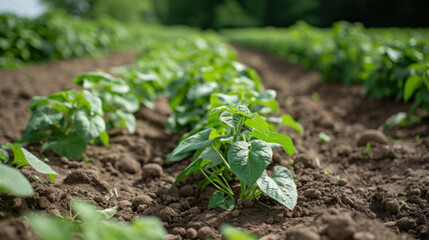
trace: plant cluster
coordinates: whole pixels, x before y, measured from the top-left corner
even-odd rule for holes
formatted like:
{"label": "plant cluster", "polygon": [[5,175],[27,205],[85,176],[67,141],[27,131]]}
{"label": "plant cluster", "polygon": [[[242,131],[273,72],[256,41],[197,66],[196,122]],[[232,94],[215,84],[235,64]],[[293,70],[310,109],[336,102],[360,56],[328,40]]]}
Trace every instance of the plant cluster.
{"label": "plant cluster", "polygon": [[297,196],[296,186],[292,176],[288,169],[277,165],[271,177],[267,174],[266,169],[272,160],[272,148],[279,144],[290,156],[294,153],[293,143],[290,137],[272,131],[274,127],[258,114],[252,112],[244,105],[219,106],[212,110],[206,127],[212,126],[183,140],[175,149],[169,157],[169,161],[177,161],[176,157],[192,151],[197,150],[190,165],[180,173],[172,187],[177,184],[191,174],[201,173],[206,177],[197,187],[202,189],[211,184],[219,190],[213,193],[209,203],[210,208],[221,207],[225,209],[232,209],[235,205],[234,193],[229,184],[231,173],[237,177],[241,185],[240,199],[256,200],[264,193],[292,210],[296,204]]}
{"label": "plant cluster", "polygon": [[[297,190],[292,174],[284,167],[276,166],[272,173],[266,170],[272,159],[272,148],[281,147],[291,156],[295,151],[291,137],[276,132],[276,126],[287,125],[303,134],[302,126],[294,121],[291,116],[284,114],[279,117],[266,117],[267,114],[277,113],[278,109],[275,90],[264,90],[261,82],[255,71],[238,62],[235,52],[225,43],[213,34],[195,34],[186,29],[157,30],[146,36],[148,40],[143,46],[143,52],[134,65],[113,68],[115,76],[102,72],[90,72],[84,73],[75,78],[74,82],[85,90],[78,91],[71,89],[52,94],[47,97],[35,97],[30,106],[31,117],[22,137],[23,142],[41,141],[44,148],[48,148],[61,156],[76,160],[81,158],[87,144],[102,142],[107,148],[109,141],[108,130],[112,128],[127,128],[130,133],[135,132],[136,122],[134,114],[142,104],[150,108],[154,107],[153,99],[162,94],[166,94],[173,113],[168,120],[168,127],[177,130],[187,129],[191,131],[184,134],[176,148],[169,156],[169,161],[179,161],[189,156],[195,151],[192,162],[179,176],[174,186],[191,174],[200,172],[206,177],[198,187],[202,189],[211,184],[219,190],[210,199],[210,206],[231,209],[235,204],[234,192],[231,187],[231,182],[238,181],[241,186],[240,199],[258,200],[264,193],[292,210],[297,200]],[[98,227],[100,217],[82,216],[85,226],[78,231],[84,236],[91,235],[107,226],[106,234],[122,236],[117,223],[103,223]],[[137,236],[145,233],[140,231],[140,222],[137,220],[126,227]],[[242,232],[238,230],[224,227],[232,237]],[[73,224],[58,223],[68,234]],[[50,218],[40,217],[41,221],[47,221],[56,226],[55,221]],[[77,211],[92,211],[83,208]],[[48,238],[41,233],[42,238]]]}
{"label": "plant cluster", "polygon": [[121,49],[135,45],[139,42],[134,39],[141,39],[143,35],[141,27],[128,24],[124,25],[107,18],[93,21],[74,18],[60,11],[48,12],[34,19],[30,19],[9,14],[0,14],[0,68],[13,68],[19,66],[24,63],[74,58],[88,55],[92,56],[107,51],[112,51]]}
{"label": "plant cluster", "polygon": [[[129,223],[120,222],[111,218],[117,213],[116,207],[100,210],[86,202],[77,200],[72,200],[71,204],[71,208],[74,215],[70,218],[62,216],[48,216],[41,214],[29,212],[26,215],[32,228],[37,236],[41,239],[46,240],[61,240],[80,239],[103,240],[111,239],[131,240],[141,239],[150,240],[162,240],[166,239],[167,232],[161,222],[158,218],[145,216],[140,217]],[[253,240],[258,239],[254,235],[228,225],[222,225],[220,229],[226,240]]]}
{"label": "plant cluster", "polygon": [[413,99],[412,110],[420,106],[429,110],[429,80],[427,71],[429,64],[428,32],[424,30],[396,29],[365,29],[360,23],[336,22],[331,29],[320,29],[300,22],[287,29],[249,29],[227,30],[223,32],[226,37],[235,42],[259,48],[274,54],[278,57],[321,72],[325,82],[336,82],[340,81],[346,84],[364,83],[365,87],[364,93],[369,94],[376,98],[392,97],[406,102]]}

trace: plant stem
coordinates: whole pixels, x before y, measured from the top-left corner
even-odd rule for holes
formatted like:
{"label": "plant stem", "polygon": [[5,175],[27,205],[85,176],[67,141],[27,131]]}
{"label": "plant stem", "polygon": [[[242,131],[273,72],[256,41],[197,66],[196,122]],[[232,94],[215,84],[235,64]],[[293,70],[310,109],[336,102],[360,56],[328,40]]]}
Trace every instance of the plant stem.
{"label": "plant stem", "polygon": [[[218,175],[212,173],[206,169],[202,168],[201,169],[202,172],[211,183],[220,190],[229,195],[234,195],[234,194],[228,183],[227,184],[226,180],[224,184],[221,179],[218,176]],[[217,181],[213,181],[206,175],[209,174],[213,177],[215,177]],[[216,185],[219,184],[220,186]]]}
{"label": "plant stem", "polygon": [[211,144],[210,146],[213,148],[223,161],[229,170],[230,171],[232,172],[230,165],[229,165],[223,156],[217,149],[216,147]]}
{"label": "plant stem", "polygon": [[242,200],[246,199],[247,193],[247,186],[244,182],[240,181],[241,189],[240,196],[240,200]]}
{"label": "plant stem", "polygon": [[231,195],[229,192],[224,189],[220,187],[214,182],[209,178],[203,170],[204,169],[200,169],[201,171],[204,175],[213,185],[214,186],[219,190],[229,195]]}

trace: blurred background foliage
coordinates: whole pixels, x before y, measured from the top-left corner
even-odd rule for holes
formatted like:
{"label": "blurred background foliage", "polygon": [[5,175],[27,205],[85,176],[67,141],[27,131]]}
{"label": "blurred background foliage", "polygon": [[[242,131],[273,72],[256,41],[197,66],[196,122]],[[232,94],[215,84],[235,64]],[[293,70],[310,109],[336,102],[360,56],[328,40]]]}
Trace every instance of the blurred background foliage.
{"label": "blurred background foliage", "polygon": [[151,0],[39,0],[50,8],[65,10],[68,14],[85,18],[94,19],[102,18],[108,16],[117,20],[126,22],[147,21],[153,21],[156,17],[153,5]]}
{"label": "blurred background foliage", "polygon": [[366,27],[429,27],[429,15],[427,11],[429,7],[429,1],[425,0],[267,0],[140,0],[40,0],[51,7],[64,9],[70,14],[88,18],[97,18],[107,15],[122,21],[158,21],[164,24],[184,24],[204,29],[211,28],[217,29],[229,27],[252,27],[267,26],[286,27],[293,24],[299,20],[303,20],[314,26],[323,27],[329,27],[334,22],[341,20],[362,22]]}

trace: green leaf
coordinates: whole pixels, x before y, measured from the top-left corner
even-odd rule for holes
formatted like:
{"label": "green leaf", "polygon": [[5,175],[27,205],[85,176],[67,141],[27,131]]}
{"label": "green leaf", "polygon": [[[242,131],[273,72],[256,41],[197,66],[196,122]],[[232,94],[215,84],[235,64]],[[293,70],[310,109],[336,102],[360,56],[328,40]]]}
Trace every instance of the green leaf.
{"label": "green leaf", "polygon": [[222,112],[227,111],[231,111],[229,107],[225,106],[219,106],[221,107],[217,107],[211,110],[210,114],[208,118],[208,121],[211,122],[219,120],[219,117]]}
{"label": "green leaf", "polygon": [[35,96],[30,103],[29,110],[29,112],[33,112],[36,109],[42,106],[50,104],[53,101],[45,97],[39,96]]}
{"label": "green leaf", "polygon": [[74,80],[75,84],[79,86],[83,86],[85,80],[95,83],[97,83],[104,79],[111,80],[113,80],[114,77],[107,73],[103,72],[87,72],[77,76]]}
{"label": "green leaf", "polygon": [[27,213],[26,216],[28,219],[31,227],[34,232],[40,239],[47,240],[67,240],[72,239],[72,235],[74,228],[72,223],[64,221],[56,217],[50,216],[46,216],[41,214],[33,213]]}
{"label": "green leaf", "polygon": [[110,100],[112,104],[112,105],[117,106],[129,113],[133,113],[138,111],[140,107],[140,105],[138,101],[139,100],[135,98],[134,95],[126,94],[128,95],[122,96],[116,95],[112,95]]}
{"label": "green leaf", "polygon": [[299,132],[302,137],[303,135],[303,129],[302,125],[296,122],[290,115],[286,114],[281,114],[282,124],[293,128],[294,129],[298,132]]}
{"label": "green leaf", "polygon": [[6,165],[0,163],[0,191],[6,191],[20,197],[25,197],[30,196],[34,194],[34,191],[32,186],[28,180],[17,170],[13,168]]}
{"label": "green leaf", "polygon": [[219,138],[223,137],[224,136],[219,136],[211,139],[209,138],[212,130],[214,128],[210,128],[202,131],[185,139],[181,142],[179,144],[174,150],[170,156],[168,160],[168,161],[172,161],[176,155],[181,154],[195,150],[206,147]]}
{"label": "green leaf", "polygon": [[50,137],[43,145],[44,148],[48,148],[55,152],[56,153],[61,156],[64,156],[73,160],[77,160],[81,158],[86,148],[86,144],[80,137],[76,132],[73,132],[68,134],[65,138],[57,137]]}
{"label": "green leaf", "polygon": [[233,114],[231,112],[227,111],[224,111],[219,114],[219,120],[220,120],[225,123],[232,128],[236,127],[234,125]]}
{"label": "green leaf", "polygon": [[98,115],[92,116],[88,116],[85,110],[78,110],[74,116],[74,123],[76,131],[85,143],[88,143],[99,136],[102,132],[106,130],[104,119]]}
{"label": "green leaf", "polygon": [[249,127],[254,129],[264,134],[264,132],[269,131],[269,127],[265,120],[258,114],[255,114],[255,115],[245,121],[245,124]]}
{"label": "green leaf", "polygon": [[251,101],[249,104],[251,107],[252,111],[257,112],[261,114],[265,114],[276,113],[278,110],[278,102],[275,100],[253,100],[255,101]]}
{"label": "green leaf", "polygon": [[23,148],[18,145],[11,144],[7,144],[12,148],[14,155],[14,159],[12,163],[13,164],[18,164],[17,168],[24,166],[29,165],[33,168],[39,173],[48,174],[52,184],[53,180],[54,181],[58,174],[53,170],[46,164],[35,156]]}
{"label": "green leaf", "polygon": [[225,224],[223,224],[220,228],[221,231],[225,240],[257,240],[258,238],[256,235],[249,233],[241,229],[235,228],[229,225]]}
{"label": "green leaf", "polygon": [[104,131],[100,133],[100,137],[99,135],[101,141],[105,147],[109,147],[109,140],[110,138],[107,132],[105,131]]}
{"label": "green leaf", "polygon": [[63,113],[55,111],[51,111],[51,107],[49,105],[45,105],[35,109],[31,117],[21,139],[25,141],[38,140],[44,137],[41,133],[54,127],[54,124],[58,122],[63,118]]}
{"label": "green leaf", "polygon": [[216,108],[225,105],[238,104],[239,102],[239,96],[237,95],[230,95],[219,93],[214,93],[210,95],[210,102],[211,108]]}
{"label": "green leaf", "polygon": [[247,126],[253,128],[253,130],[248,134],[255,137],[263,141],[270,143],[276,143],[281,145],[286,152],[290,155],[294,154],[295,148],[292,139],[288,136],[270,131],[268,125],[264,119],[260,116],[260,115],[256,114],[251,118],[246,120],[245,123]]}
{"label": "green leaf", "polygon": [[331,137],[325,133],[324,132],[320,132],[318,136],[318,140],[321,142],[329,142],[331,141]]}
{"label": "green leaf", "polygon": [[131,235],[129,240],[136,239],[141,239],[160,240],[164,240],[166,235],[167,235],[167,232],[163,226],[161,221],[158,218],[154,217],[141,217],[131,223],[131,226],[135,233],[136,231],[136,236],[134,239]]}
{"label": "green leaf", "polygon": [[94,222],[98,221],[105,220],[105,215],[99,211],[96,207],[91,205],[90,203],[80,200],[74,200],[74,198],[71,202],[71,207],[74,212],[79,215],[80,218],[85,222]]}
{"label": "green leaf", "polygon": [[416,90],[418,90],[423,83],[423,79],[421,76],[417,75],[411,75],[406,81],[404,89],[404,101],[406,101],[406,102],[412,97]]}
{"label": "green leaf", "polygon": [[117,212],[117,206],[113,206],[115,207],[104,209],[105,210],[101,210],[97,211],[99,212],[104,216],[106,220],[111,219]]}
{"label": "green leaf", "polygon": [[259,140],[254,140],[249,143],[243,142],[244,141],[235,142],[229,149],[227,154],[228,162],[229,163],[233,173],[242,181],[248,186],[252,186],[262,174],[266,168],[270,163],[272,159],[272,151],[269,145],[263,141]]}
{"label": "green leaf", "polygon": [[225,197],[223,192],[221,191],[217,191],[213,193],[209,200],[209,207],[211,208],[215,208],[220,207],[226,210],[233,209],[235,206],[235,200],[232,195],[228,195]]}
{"label": "green leaf", "polygon": [[102,102],[100,98],[94,93],[90,92],[86,90],[84,90],[78,94],[76,100],[79,106],[82,107],[87,110],[92,114],[90,115],[97,114],[103,115],[102,104]]}
{"label": "green leaf", "polygon": [[[200,172],[201,168],[202,168],[206,165],[212,161],[208,160],[204,160],[201,158],[200,158],[197,156],[193,162],[184,170],[179,174],[176,180],[169,189],[169,190],[176,185],[182,181],[187,177],[190,175],[195,174]],[[198,155],[200,154],[195,154]]]}
{"label": "green leaf", "polygon": [[369,153],[371,150],[371,142],[367,142],[366,149],[365,148],[365,153]]}
{"label": "green leaf", "polygon": [[121,122],[119,126],[115,126],[118,127],[126,127],[129,133],[131,134],[135,133],[136,127],[136,121],[135,117],[132,113],[128,113],[121,110],[117,110],[116,112],[115,110],[116,115],[119,117],[120,121]]}
{"label": "green leaf", "polygon": [[5,163],[9,161],[9,155],[7,151],[3,149],[0,149],[0,162],[4,162]]}
{"label": "green leaf", "polygon": [[212,162],[206,165],[207,168],[211,168],[212,167],[220,164],[224,162],[223,161],[217,152],[211,147],[206,147],[201,154],[200,157],[201,158],[205,160],[209,160]]}
{"label": "green leaf", "polygon": [[214,92],[213,91],[217,89],[218,85],[216,82],[204,82],[206,83],[192,85],[188,91],[188,93],[187,95],[190,100],[192,100],[207,96]]}
{"label": "green leaf", "polygon": [[288,208],[292,210],[295,206],[297,201],[297,197],[298,195],[295,183],[292,175],[288,169],[281,166],[275,166],[274,171],[272,177],[269,177],[265,170],[261,177],[257,181],[258,187],[266,194]]}

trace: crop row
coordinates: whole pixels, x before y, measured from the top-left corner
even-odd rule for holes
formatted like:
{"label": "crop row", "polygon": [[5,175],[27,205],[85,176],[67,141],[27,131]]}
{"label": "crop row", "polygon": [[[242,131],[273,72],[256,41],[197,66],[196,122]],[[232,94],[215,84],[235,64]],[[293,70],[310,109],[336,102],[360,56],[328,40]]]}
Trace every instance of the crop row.
{"label": "crop row", "polygon": [[[190,175],[200,173],[206,177],[197,187],[202,190],[210,184],[219,190],[214,192],[209,202],[210,207],[234,208],[237,193],[240,199],[256,200],[266,195],[293,210],[297,199],[297,190],[291,173],[285,167],[275,166],[271,176],[265,171],[272,160],[272,148],[281,147],[290,155],[294,153],[294,146],[291,137],[274,132],[277,125],[288,125],[302,133],[302,127],[286,114],[279,117],[267,117],[266,115],[278,112],[275,90],[264,90],[261,82],[255,71],[238,62],[234,51],[215,35],[190,33],[186,30],[177,31],[175,37],[170,29],[154,31],[143,45],[143,54],[139,56],[135,64],[114,69],[115,76],[102,72],[90,72],[81,74],[74,79],[75,83],[85,89],[80,91],[72,89],[52,94],[46,97],[34,97],[29,108],[32,115],[20,141],[25,142],[42,142],[43,148],[50,149],[59,155],[75,160],[80,159],[88,144],[104,144],[107,148],[109,144],[108,130],[114,128],[125,128],[131,133],[135,132],[136,122],[134,114],[143,105],[149,108],[154,108],[154,98],[166,93],[173,113],[168,119],[167,127],[176,130],[190,130],[180,140],[173,152],[169,155],[167,161],[176,162],[191,156],[193,160],[189,166],[180,173],[172,187]],[[116,209],[108,209],[103,212],[82,217],[87,223],[104,215],[113,216]],[[74,210],[92,212],[89,206],[77,202]],[[241,192],[234,192],[230,186],[231,181],[240,182]],[[129,226],[140,234],[137,228],[141,227],[144,221],[137,220]],[[65,225],[51,219],[44,220],[55,222],[58,228],[68,228]],[[150,229],[146,224],[142,231],[146,233]],[[110,227],[119,231],[115,224]],[[9,165],[16,165],[16,159]],[[39,215],[31,215],[37,220]],[[9,184],[8,190],[13,189]]]}
{"label": "crop row", "polygon": [[335,23],[331,29],[320,29],[300,22],[286,29],[278,29],[272,28],[227,30],[223,32],[224,36],[234,42],[250,46],[264,50],[273,54],[277,57],[296,63],[308,68],[320,71],[325,82],[342,82],[348,85],[357,83],[366,85],[364,94],[369,94],[378,99],[383,98],[393,98],[407,102],[413,98],[412,111],[419,106],[429,110],[429,44],[427,30],[393,29],[371,29],[367,30],[360,24],[353,24],[346,22]]}
{"label": "crop row", "polygon": [[0,14],[0,69],[17,67],[25,63],[66,59],[85,56],[92,56],[103,53],[107,51],[115,51],[138,46],[145,37],[146,31],[151,28],[135,24],[122,24],[108,18],[96,20],[86,20],[70,16],[60,11],[52,11],[44,14],[34,19],[30,19],[9,14]]}

